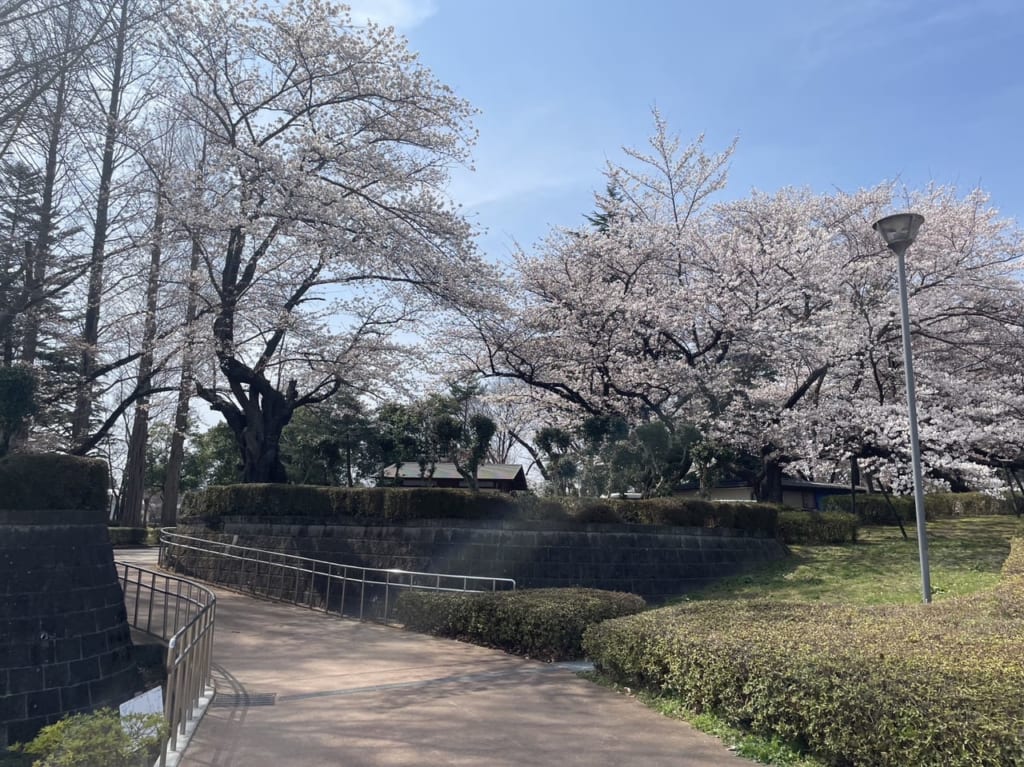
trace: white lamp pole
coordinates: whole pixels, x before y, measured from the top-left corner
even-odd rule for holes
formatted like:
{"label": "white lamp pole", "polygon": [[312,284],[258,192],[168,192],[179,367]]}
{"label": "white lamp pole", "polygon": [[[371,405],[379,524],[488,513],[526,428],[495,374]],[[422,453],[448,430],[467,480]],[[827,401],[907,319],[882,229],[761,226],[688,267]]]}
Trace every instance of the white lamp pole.
{"label": "white lamp pole", "polygon": [[883,238],[888,246],[896,255],[905,369],[906,393],[908,403],[916,521],[922,584],[923,602],[930,603],[932,598],[930,580],[922,472],[913,366],[905,258],[906,251],[913,242],[924,219],[919,213],[904,213],[888,216],[876,222],[873,227]]}

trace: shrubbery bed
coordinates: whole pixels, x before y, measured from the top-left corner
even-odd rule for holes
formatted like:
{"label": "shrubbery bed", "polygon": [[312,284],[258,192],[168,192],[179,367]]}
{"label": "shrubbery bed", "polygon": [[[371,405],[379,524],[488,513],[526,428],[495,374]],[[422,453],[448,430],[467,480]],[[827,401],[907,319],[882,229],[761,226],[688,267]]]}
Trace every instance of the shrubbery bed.
{"label": "shrubbery bed", "polygon": [[785,510],[779,512],[778,523],[778,538],[787,544],[828,545],[856,542],[859,520],[855,515],[841,512],[817,512]]}
{"label": "shrubbery bed", "polygon": [[740,601],[687,603],[601,623],[585,632],[584,648],[599,670],[618,682],[670,695],[697,712],[712,711],[731,723],[759,734],[783,738],[833,765],[924,766],[1024,765],[1024,623],[1018,618],[1024,594],[1024,554],[1017,540],[997,593],[930,605],[875,608]]}
{"label": "shrubbery bed", "polygon": [[408,592],[399,597],[396,618],[409,629],[498,648],[511,653],[551,661],[582,658],[582,635],[589,626],[609,618],[630,615],[644,609],[646,603],[638,595],[582,588],[557,588],[474,594],[449,594],[433,592]]}

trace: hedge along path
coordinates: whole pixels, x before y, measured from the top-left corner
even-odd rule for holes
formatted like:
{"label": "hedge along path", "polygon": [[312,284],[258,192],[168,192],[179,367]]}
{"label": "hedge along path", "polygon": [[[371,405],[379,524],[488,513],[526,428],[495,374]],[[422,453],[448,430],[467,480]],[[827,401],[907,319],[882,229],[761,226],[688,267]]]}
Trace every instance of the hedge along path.
{"label": "hedge along path", "polygon": [[679,699],[690,709],[713,712],[735,725],[761,735],[776,736],[796,744],[831,765],[908,766],[1024,765],[1024,541],[1015,540],[998,588],[978,595],[930,605],[861,608],[760,601],[690,603],[609,621],[588,630],[583,643],[599,670],[621,683],[647,688]]}

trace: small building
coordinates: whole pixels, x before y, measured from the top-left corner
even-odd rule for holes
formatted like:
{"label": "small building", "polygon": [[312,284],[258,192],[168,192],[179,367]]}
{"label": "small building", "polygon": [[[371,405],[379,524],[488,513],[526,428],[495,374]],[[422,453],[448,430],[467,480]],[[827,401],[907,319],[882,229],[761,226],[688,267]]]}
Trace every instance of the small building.
{"label": "small building", "polygon": [[[437,461],[432,468],[429,463],[424,474],[418,462],[406,462],[386,466],[382,472],[383,484],[404,487],[431,487],[468,489],[468,483],[451,462]],[[516,464],[488,464],[477,467],[478,489],[505,492],[528,491],[523,466]]]}
{"label": "small building", "polygon": [[[783,478],[781,482],[782,486],[782,505],[795,508],[823,510],[826,497],[837,495],[849,495],[851,490],[849,485],[815,482],[789,478]],[[711,491],[708,499],[714,501],[749,502],[755,500],[754,489],[750,483],[742,480],[728,480],[718,484]],[[682,486],[678,494],[684,496],[696,497],[700,495],[700,489],[695,481]],[[865,492],[865,488],[857,487],[856,492],[861,493]]]}

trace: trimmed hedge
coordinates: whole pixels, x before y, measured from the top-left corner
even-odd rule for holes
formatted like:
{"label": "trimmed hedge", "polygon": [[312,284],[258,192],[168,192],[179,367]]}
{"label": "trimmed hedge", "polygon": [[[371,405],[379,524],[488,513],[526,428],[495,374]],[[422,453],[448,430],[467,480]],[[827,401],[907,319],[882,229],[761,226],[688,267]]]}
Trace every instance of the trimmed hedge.
{"label": "trimmed hedge", "polygon": [[119,527],[109,526],[108,531],[111,544],[115,546],[126,546],[130,545],[137,546],[148,544],[148,529],[144,527]]}
{"label": "trimmed hedge", "polygon": [[401,595],[396,606],[397,619],[408,629],[497,648],[519,655],[551,661],[583,658],[582,635],[588,627],[606,619],[637,613],[645,608],[645,600],[634,594],[583,588],[558,588],[465,594],[409,591]]}
{"label": "trimmed hedge", "polygon": [[497,519],[517,512],[516,498],[494,494],[476,494],[462,490],[435,488],[357,488],[275,484],[238,484],[212,487],[185,495],[179,519],[200,517],[209,519],[229,515],[314,518],[323,519],[342,517],[398,522],[416,519]]}
{"label": "trimmed hedge", "polygon": [[185,496],[180,516],[181,522],[201,518],[210,523],[222,516],[248,516],[326,520],[340,518],[395,523],[433,519],[548,521],[584,524],[589,523],[617,524],[624,523],[728,528],[763,531],[771,536],[776,532],[778,508],[767,504],[712,503],[704,500],[679,497],[632,501],[592,499],[544,499],[529,495],[512,496],[443,488],[355,488],[268,484],[213,486]]}
{"label": "trimmed hedge", "polygon": [[910,496],[888,496],[893,508],[890,509],[883,494],[870,494],[862,495],[858,494],[856,498],[855,511],[851,511],[851,500],[849,495],[838,495],[826,497],[824,506],[825,510],[846,513],[854,513],[863,525],[895,525],[896,521],[893,513],[893,509],[903,522],[912,522],[915,518],[914,499]]}
{"label": "trimmed hedge", "polygon": [[0,458],[0,510],[106,510],[108,506],[108,474],[106,464],[102,460],[57,454],[13,453]]}
{"label": "trimmed hedge", "polygon": [[778,523],[778,538],[787,544],[822,545],[830,545],[856,542],[859,519],[853,514],[837,512],[788,511],[784,510],[779,512]]}
{"label": "trimmed hedge", "polygon": [[[977,492],[965,493],[933,493],[925,496],[925,513],[928,520],[947,518],[1000,515],[1016,513],[1011,499]],[[856,496],[856,514],[863,525],[896,525],[893,513],[882,494],[867,494]],[[890,496],[889,499],[903,522],[915,522],[916,515],[913,496]],[[849,495],[835,495],[826,499],[825,510],[851,512],[851,500]]]}
{"label": "trimmed hedge", "polygon": [[[735,726],[792,743],[831,765],[968,767],[1024,764],[1024,625],[987,601],[953,600],[934,605],[867,608],[754,601],[687,603],[601,623],[585,632],[584,648],[599,670],[622,684],[644,688],[679,699],[691,710],[713,712]],[[1015,567],[1024,566],[1019,550]],[[1020,577],[1015,597],[1020,600]]]}

